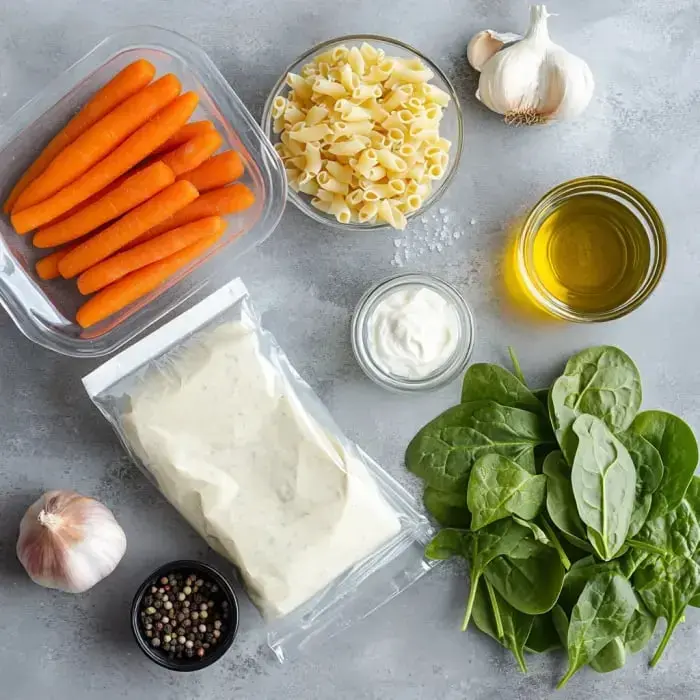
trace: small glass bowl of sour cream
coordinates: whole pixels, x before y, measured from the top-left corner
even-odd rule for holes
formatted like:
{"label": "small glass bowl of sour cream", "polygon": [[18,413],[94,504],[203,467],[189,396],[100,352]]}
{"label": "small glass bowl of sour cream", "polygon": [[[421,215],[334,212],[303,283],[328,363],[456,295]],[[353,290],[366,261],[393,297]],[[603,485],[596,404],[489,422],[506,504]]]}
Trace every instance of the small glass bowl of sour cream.
{"label": "small glass bowl of sour cream", "polygon": [[458,290],[451,285],[432,275],[409,273],[388,278],[368,289],[357,305],[352,321],[352,345],[358,363],[368,377],[383,387],[397,391],[410,392],[436,389],[450,382],[465,369],[473,349],[475,329],[470,308]]}

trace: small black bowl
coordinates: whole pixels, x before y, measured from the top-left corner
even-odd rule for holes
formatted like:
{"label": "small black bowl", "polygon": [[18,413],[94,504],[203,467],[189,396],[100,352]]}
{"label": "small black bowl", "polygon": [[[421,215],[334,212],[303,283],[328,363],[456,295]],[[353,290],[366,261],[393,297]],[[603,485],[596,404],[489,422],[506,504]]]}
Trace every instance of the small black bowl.
{"label": "small black bowl", "polygon": [[[211,665],[220,659],[231,646],[237,633],[239,618],[239,610],[237,598],[230,584],[221,573],[211,566],[202,562],[191,560],[177,560],[163,565],[150,574],[138,589],[131,605],[131,620],[132,630],[137,643],[146,656],[159,665],[172,671],[185,672],[197,671]],[[215,583],[220,590],[212,597],[222,602],[228,600],[229,618],[225,631],[216,647],[203,657],[176,659],[170,659],[165,652],[152,646],[141,630],[139,616],[142,600],[147,591],[163,576],[180,572],[185,574],[194,573]]]}

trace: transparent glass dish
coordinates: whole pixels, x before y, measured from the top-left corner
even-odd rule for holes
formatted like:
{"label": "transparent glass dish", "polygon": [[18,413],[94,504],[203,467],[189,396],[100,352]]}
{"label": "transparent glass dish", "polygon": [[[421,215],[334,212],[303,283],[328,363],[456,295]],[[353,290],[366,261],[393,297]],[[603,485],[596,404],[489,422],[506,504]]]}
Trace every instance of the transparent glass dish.
{"label": "transparent glass dish", "polygon": [[[366,34],[357,34],[338,37],[314,46],[299,57],[285,70],[270,94],[264,108],[261,124],[265,133],[272,143],[280,142],[279,135],[274,133],[272,111],[275,98],[286,95],[289,90],[285,80],[288,73],[300,73],[304,65],[311,61],[316,55],[327,51],[331,48],[342,44],[350,48],[366,42],[385,51],[386,55],[407,58],[418,58],[434,73],[434,77],[430,82],[449,94],[451,99],[449,105],[445,108],[440,127],[440,136],[453,142],[449,154],[449,163],[443,178],[435,182],[433,191],[418,210],[406,214],[408,219],[423,213],[436,203],[446,191],[456,173],[462,152],[463,142],[463,121],[462,112],[456,92],[450,81],[440,68],[428,58],[412,46],[398,40],[378,35]],[[362,223],[355,221],[345,224],[338,222],[334,216],[325,213],[313,207],[311,203],[312,197],[288,188],[288,197],[295,206],[317,222],[345,230],[359,231],[391,228],[387,223]]]}
{"label": "transparent glass dish", "polygon": [[[456,288],[433,275],[414,273],[408,273],[386,278],[368,289],[357,304],[351,323],[351,338],[353,350],[358,363],[365,374],[377,384],[391,390],[399,392],[414,392],[434,390],[452,381],[466,368],[472,353],[475,337],[475,329],[474,320],[469,306],[464,298]],[[459,335],[456,347],[451,356],[446,358],[444,363],[429,375],[419,379],[412,379],[387,373],[373,357],[370,340],[370,321],[377,306],[389,295],[397,291],[416,287],[430,289],[444,298],[455,310],[459,323]]]}
{"label": "transparent glass dish", "polygon": [[16,113],[0,130],[0,161],[4,165],[0,197],[4,201],[13,185],[46,144],[92,94],[126,65],[139,58],[146,58],[157,67],[157,76],[172,71],[181,80],[183,91],[194,90],[201,99],[192,120],[210,119],[224,139],[222,149],[235,149],[241,156],[247,169],[243,181],[255,194],[256,204],[247,211],[228,217],[228,230],[218,244],[155,290],[99,324],[83,331],[75,322],[75,312],[84,299],[77,290],[74,280],[39,280],[34,271],[34,263],[48,251],[32,248],[30,234],[19,236],[14,232],[6,215],[0,217],[0,302],[24,334],[38,344],[65,355],[95,357],[113,352],[204,288],[216,273],[227,268],[232,261],[262,242],[272,233],[282,215],[286,198],[286,177],[279,158],[250,113],[204,51],[184,36],[157,27],[141,26],[120,31],[104,40]]}
{"label": "transparent glass dish", "polygon": [[[582,323],[601,322],[618,319],[636,309],[645,301],[658,285],[666,265],[667,247],[665,228],[658,212],[648,199],[633,187],[622,181],[604,176],[587,176],[565,182],[546,193],[530,212],[519,233],[514,250],[516,275],[534,304],[553,317],[563,320]],[[573,198],[592,194],[607,198],[628,209],[638,220],[645,232],[649,247],[649,258],[644,277],[638,287],[624,302],[615,307],[598,311],[581,312],[555,297],[538,276],[534,260],[534,241],[543,222],[566,201]]]}

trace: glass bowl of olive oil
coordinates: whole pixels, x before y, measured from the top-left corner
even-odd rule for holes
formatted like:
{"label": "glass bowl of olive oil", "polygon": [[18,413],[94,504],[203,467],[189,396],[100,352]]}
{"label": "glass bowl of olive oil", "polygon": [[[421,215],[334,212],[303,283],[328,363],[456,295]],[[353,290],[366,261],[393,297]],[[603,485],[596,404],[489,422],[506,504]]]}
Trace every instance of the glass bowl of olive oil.
{"label": "glass bowl of olive oil", "polygon": [[536,305],[557,318],[578,322],[598,322],[620,318],[638,307],[656,287],[664,270],[666,259],[666,238],[664,226],[657,211],[644,195],[622,181],[602,176],[590,176],[576,179],[562,184],[548,192],[530,212],[521,229],[514,249],[516,273],[525,291]]}

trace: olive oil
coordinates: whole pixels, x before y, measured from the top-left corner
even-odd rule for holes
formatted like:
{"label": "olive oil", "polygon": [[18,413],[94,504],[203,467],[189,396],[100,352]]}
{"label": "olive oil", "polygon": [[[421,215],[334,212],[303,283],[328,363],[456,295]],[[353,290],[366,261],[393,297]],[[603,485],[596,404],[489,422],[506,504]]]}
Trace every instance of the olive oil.
{"label": "olive oil", "polygon": [[539,282],[551,296],[575,312],[581,314],[610,311],[627,302],[643,285],[648,272],[652,253],[647,231],[637,215],[622,203],[608,196],[591,193],[577,195],[563,199],[545,218],[534,235],[532,247],[532,263]]}

